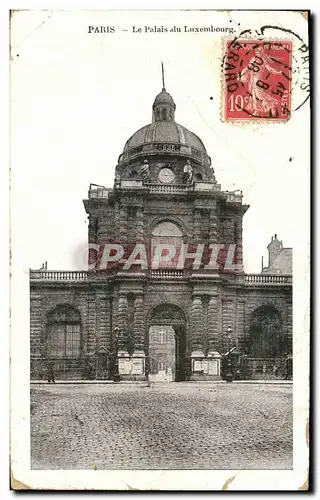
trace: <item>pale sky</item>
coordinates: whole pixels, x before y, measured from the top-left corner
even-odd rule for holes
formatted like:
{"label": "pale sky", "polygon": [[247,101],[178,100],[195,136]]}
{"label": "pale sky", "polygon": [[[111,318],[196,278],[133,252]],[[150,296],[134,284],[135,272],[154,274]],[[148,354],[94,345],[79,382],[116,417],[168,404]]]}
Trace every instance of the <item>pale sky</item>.
{"label": "pale sky", "polygon": [[[155,14],[151,12],[96,12],[41,11],[37,12],[15,12],[12,21],[11,115],[12,119],[12,248],[21,269],[38,268],[47,259],[49,269],[83,269],[82,255],[87,242],[87,218],[82,201],[86,197],[90,182],[112,187],[114,168],[127,140],[137,129],[151,122],[153,100],[161,90],[161,61],[165,63],[166,87],[176,102],[176,121],[198,135],[203,141],[214,166],[217,179],[223,190],[242,189],[244,196],[243,202],[251,205],[244,217],[243,247],[245,272],[260,272],[262,254],[267,265],[266,247],[275,232],[286,247],[298,248],[307,225],[309,182],[309,106],[305,105],[291,117],[287,123],[232,124],[221,121],[221,101],[222,89],[221,60],[223,53],[222,33],[166,33],[132,34],[132,26],[194,26],[237,27],[243,22],[241,14],[194,12],[166,12]],[[116,32],[112,34],[88,34],[88,25],[114,25]],[[307,28],[297,16],[291,23],[301,33]],[[261,13],[253,13],[246,20],[246,26],[256,22]]]}

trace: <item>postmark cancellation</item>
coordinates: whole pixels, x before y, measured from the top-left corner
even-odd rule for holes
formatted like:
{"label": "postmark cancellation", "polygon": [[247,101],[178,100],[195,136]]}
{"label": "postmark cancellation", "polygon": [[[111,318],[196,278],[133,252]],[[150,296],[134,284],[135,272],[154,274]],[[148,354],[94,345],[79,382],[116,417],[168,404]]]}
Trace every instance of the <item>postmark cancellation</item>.
{"label": "postmark cancellation", "polygon": [[290,119],[291,113],[291,102],[292,42],[288,40],[284,41],[274,40],[243,40],[237,39],[226,41],[223,65],[224,82],[223,89],[223,117],[224,121],[243,120],[257,120],[286,121]]}

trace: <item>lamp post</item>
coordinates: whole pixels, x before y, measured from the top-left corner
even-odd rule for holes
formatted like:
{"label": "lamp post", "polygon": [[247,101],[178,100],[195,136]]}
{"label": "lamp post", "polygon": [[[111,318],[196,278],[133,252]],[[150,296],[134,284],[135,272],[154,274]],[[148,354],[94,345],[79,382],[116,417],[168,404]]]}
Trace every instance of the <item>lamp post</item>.
{"label": "lamp post", "polygon": [[228,346],[228,352],[230,352],[230,348],[232,336],[232,333],[233,331],[231,326],[228,326],[227,329]]}
{"label": "lamp post", "polygon": [[118,357],[118,346],[119,330],[120,332],[119,327],[116,326],[114,329],[114,342],[115,340],[114,353],[115,357],[114,364],[114,373],[113,378],[114,382],[119,382],[120,380],[119,368]]}
{"label": "lamp post", "polygon": [[231,326],[228,326],[227,328],[228,348],[227,364],[228,368],[227,367],[226,381],[230,383],[233,382],[233,376],[231,362],[230,357],[230,353],[232,334],[232,330]]}

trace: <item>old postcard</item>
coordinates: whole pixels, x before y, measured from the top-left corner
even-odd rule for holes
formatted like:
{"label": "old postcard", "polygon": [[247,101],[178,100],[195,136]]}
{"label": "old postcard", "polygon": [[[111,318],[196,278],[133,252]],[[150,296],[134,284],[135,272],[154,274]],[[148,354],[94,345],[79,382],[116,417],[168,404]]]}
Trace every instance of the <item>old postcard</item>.
{"label": "old postcard", "polygon": [[309,240],[310,98],[309,13],[299,11],[131,10],[11,10],[11,238],[12,242],[11,351],[11,485],[13,489],[192,490],[308,490],[309,465]]}

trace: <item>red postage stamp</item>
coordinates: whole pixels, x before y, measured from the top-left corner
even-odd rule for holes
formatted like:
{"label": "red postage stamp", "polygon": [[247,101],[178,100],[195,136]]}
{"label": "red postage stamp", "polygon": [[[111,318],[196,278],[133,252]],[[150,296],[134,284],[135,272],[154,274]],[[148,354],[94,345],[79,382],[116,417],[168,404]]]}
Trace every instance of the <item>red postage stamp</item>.
{"label": "red postage stamp", "polygon": [[227,42],[226,51],[223,63],[224,83],[224,120],[258,120],[258,119],[283,121],[290,119],[291,107],[292,42],[279,40],[270,41],[248,40],[231,40]]}

